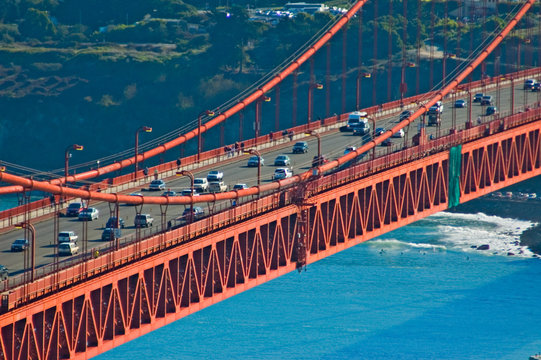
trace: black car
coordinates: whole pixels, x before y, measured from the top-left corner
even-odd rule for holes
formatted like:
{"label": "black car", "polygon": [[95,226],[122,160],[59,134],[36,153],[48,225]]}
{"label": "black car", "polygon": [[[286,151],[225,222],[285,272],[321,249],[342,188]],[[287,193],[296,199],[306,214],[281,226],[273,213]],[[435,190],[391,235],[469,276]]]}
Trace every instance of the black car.
{"label": "black car", "polygon": [[[117,220],[115,216],[109,218],[105,226],[107,228],[117,228]],[[118,221],[120,229],[125,227],[125,223],[123,219],[121,218],[120,217]]]}
{"label": "black car", "polygon": [[0,279],[3,280],[7,280],[8,276],[9,276],[9,272],[7,268],[5,266],[1,265],[0,266]]}
{"label": "black car", "polygon": [[121,229],[115,228],[105,228],[102,233],[101,237],[102,241],[109,241],[114,240],[121,237]]}
{"label": "black car", "polygon": [[312,167],[317,167],[322,165],[328,162],[324,155],[316,156],[318,155],[314,156],[314,157],[312,161]]}
{"label": "black car", "polygon": [[534,92],[540,92],[541,90],[541,83],[536,83],[532,86],[531,91]]}

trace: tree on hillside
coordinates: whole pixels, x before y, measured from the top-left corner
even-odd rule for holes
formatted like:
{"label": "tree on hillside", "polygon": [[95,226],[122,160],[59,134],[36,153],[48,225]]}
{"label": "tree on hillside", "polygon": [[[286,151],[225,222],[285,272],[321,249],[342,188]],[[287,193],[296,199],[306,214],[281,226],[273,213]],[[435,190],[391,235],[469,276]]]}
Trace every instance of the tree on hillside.
{"label": "tree on hillside", "polygon": [[54,25],[51,21],[46,11],[43,11],[32,8],[30,8],[26,13],[25,17],[19,28],[21,34],[27,37],[42,40],[44,40],[49,37],[56,35],[56,29]]}

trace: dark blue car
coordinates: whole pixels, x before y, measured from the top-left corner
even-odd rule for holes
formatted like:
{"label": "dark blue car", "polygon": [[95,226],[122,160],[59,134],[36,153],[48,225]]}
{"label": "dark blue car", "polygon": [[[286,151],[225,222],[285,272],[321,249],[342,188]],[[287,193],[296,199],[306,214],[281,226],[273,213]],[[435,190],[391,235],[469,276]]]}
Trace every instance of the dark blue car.
{"label": "dark blue car", "polygon": [[[114,217],[110,217],[107,222],[105,227],[108,228],[117,228],[117,221],[116,217],[112,216]],[[124,228],[125,226],[124,220],[121,218],[120,217],[118,222],[120,228]]]}

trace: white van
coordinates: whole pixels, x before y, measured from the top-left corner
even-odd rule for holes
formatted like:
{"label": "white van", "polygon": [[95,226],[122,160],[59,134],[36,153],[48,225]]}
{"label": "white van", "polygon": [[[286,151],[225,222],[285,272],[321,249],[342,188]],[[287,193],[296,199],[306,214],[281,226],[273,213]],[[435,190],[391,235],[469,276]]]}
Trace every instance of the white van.
{"label": "white van", "polygon": [[347,131],[353,131],[357,129],[357,132],[361,132],[362,134],[366,134],[370,132],[370,125],[367,118],[368,113],[356,111],[349,114],[347,124]]}

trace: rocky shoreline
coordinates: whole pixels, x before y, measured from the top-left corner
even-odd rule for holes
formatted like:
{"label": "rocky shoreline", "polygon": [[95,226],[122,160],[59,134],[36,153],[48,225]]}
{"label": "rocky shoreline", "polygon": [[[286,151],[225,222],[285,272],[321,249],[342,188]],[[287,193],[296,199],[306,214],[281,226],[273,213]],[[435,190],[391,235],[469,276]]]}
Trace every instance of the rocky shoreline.
{"label": "rocky shoreline", "polygon": [[450,212],[463,213],[470,213],[474,214],[480,212],[488,215],[501,216],[499,217],[518,219],[531,221],[536,223],[536,225],[523,232],[520,238],[520,244],[527,247],[536,254],[541,255],[541,200],[531,201],[527,200],[521,201],[511,200],[503,198],[497,199],[480,198],[467,202],[449,210]]}

